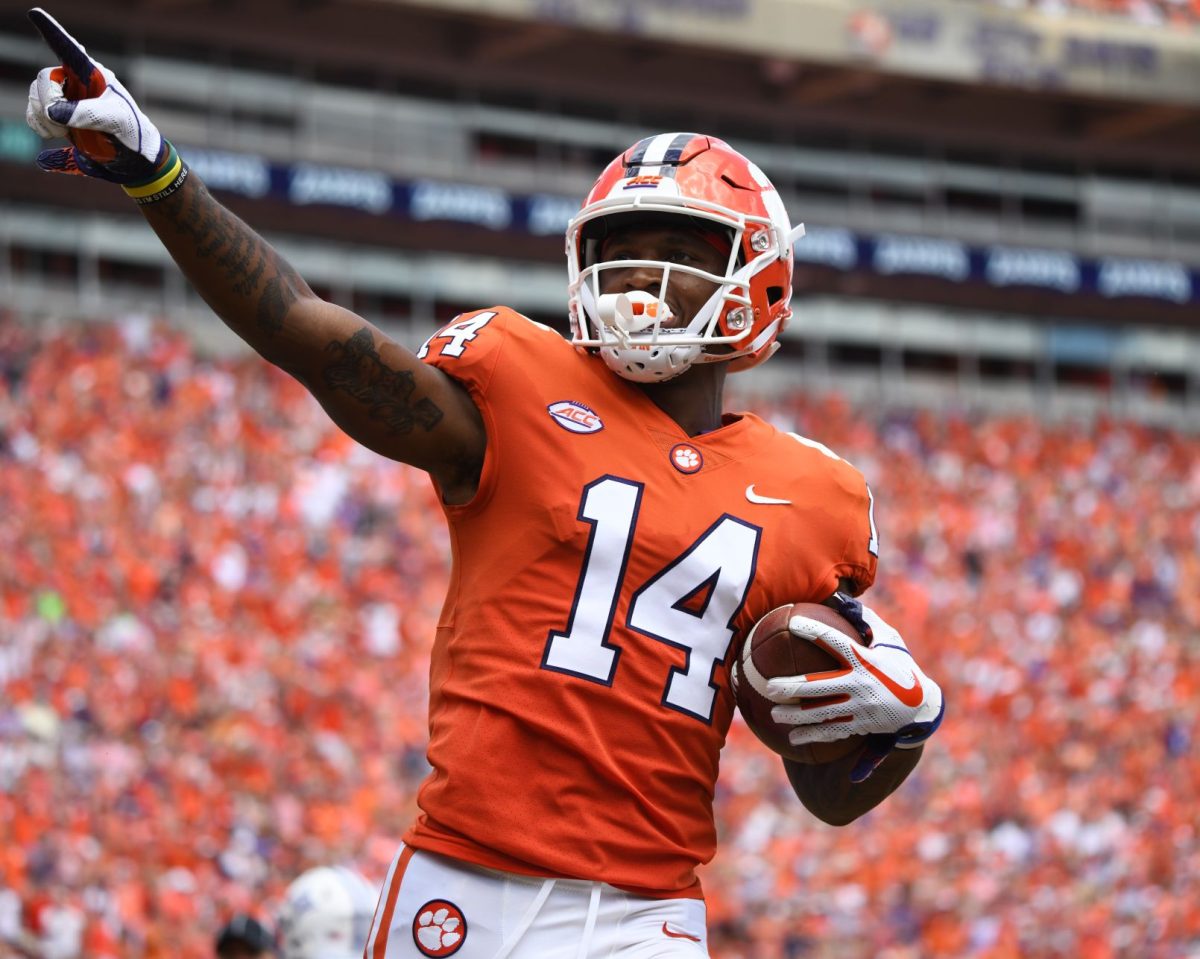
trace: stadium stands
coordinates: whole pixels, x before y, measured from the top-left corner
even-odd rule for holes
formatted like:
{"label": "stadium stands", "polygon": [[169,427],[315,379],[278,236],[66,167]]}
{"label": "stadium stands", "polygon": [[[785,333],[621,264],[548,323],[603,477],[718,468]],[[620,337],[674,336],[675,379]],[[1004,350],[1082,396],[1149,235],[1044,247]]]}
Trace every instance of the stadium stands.
{"label": "stadium stands", "polygon": [[[268,911],[289,879],[310,865],[345,859],[379,880],[413,808],[424,765],[427,650],[446,581],[447,545],[434,497],[422,474],[363,451],[339,432],[297,384],[254,358],[205,360],[179,331],[142,319],[44,330],[0,318],[0,682],[0,958],[20,935],[52,959],[206,957],[211,933],[232,911]],[[862,822],[841,831],[818,824],[791,798],[778,763],[736,724],[725,754],[717,806],[723,846],[705,876],[717,959],[1172,959],[1200,955],[1200,842],[1192,799],[1200,788],[1200,438],[1120,420],[1048,424],[1029,418],[855,407],[837,395],[794,391],[742,400],[782,426],[828,443],[866,472],[876,492],[884,550],[874,604],[901,626],[948,691],[951,715],[910,784]]]}
{"label": "stadium stands", "polygon": [[[872,602],[903,629],[948,693],[950,716],[910,784],[858,825],[832,830],[799,809],[774,758],[735,722],[718,789],[719,855],[705,872],[714,959],[1200,959],[1200,759],[1200,97],[1200,0],[940,0],[863,4],[804,0],[517,3],[318,3],[160,4],[123,26],[105,3],[57,0],[53,10],[114,68],[218,195],[275,243],[320,294],[352,308],[411,346],[462,307],[501,301],[563,328],[561,231],[595,173],[618,148],[653,130],[703,127],[746,149],[768,172],[810,234],[798,248],[797,314],[777,359],[741,382],[734,402],[835,448],[868,474],[876,494],[884,555]],[[308,866],[342,860],[381,880],[424,774],[427,655],[447,576],[448,542],[426,478],[347,441],[296,383],[254,358],[212,317],[120,194],[35,171],[39,142],[22,121],[29,81],[47,59],[21,8],[0,12],[0,907],[0,959],[202,959],[222,922],[237,911],[271,916],[287,883]]]}
{"label": "stadium stands", "polygon": [[1200,4],[1193,0],[997,0],[996,5],[1011,9],[1033,9],[1052,16],[1071,14],[1094,16],[1152,26],[1166,26],[1183,29],[1195,29],[1200,23]]}

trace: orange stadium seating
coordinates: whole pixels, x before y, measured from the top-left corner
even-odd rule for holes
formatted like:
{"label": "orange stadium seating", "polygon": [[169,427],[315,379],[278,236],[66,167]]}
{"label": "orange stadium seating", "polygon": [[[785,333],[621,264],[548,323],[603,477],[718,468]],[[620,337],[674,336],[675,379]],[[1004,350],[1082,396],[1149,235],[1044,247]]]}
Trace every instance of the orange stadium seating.
{"label": "orange stadium seating", "polygon": [[[0,316],[0,790],[0,958],[14,935],[36,936],[55,959],[210,956],[212,931],[235,910],[269,915],[288,881],[308,866],[345,860],[380,881],[413,806],[424,763],[427,654],[447,575],[448,546],[433,493],[423,475],[354,446],[296,383],[259,360],[209,361],[168,326],[137,320],[41,332]],[[1120,421],[1042,423],[1032,419],[855,408],[836,396],[798,393],[745,401],[780,424],[832,446],[866,473],[875,487],[884,551],[872,603],[901,628],[948,693],[948,720],[910,783],[866,819],[842,830],[820,825],[795,802],[777,761],[735,724],[719,784],[720,853],[704,874],[717,959],[1179,959],[1200,954],[1200,843],[1194,798],[1200,787],[1200,438]]]}

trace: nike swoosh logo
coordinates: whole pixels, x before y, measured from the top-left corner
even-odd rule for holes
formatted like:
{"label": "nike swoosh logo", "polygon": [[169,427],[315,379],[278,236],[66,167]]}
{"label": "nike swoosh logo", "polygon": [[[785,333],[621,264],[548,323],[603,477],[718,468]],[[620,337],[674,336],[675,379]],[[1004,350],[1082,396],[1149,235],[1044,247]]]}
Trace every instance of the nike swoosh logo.
{"label": "nike swoosh logo", "polygon": [[674,938],[686,939],[695,942],[701,942],[701,938],[692,935],[685,932],[677,932],[670,929],[664,920],[662,927],[663,934],[669,937]]}
{"label": "nike swoosh logo", "polygon": [[791,505],[791,500],[775,498],[758,495],[754,491],[754,484],[750,484],[746,489],[745,494],[747,499],[752,503],[766,505]]}
{"label": "nike swoosh logo", "polygon": [[881,671],[871,663],[863,658],[857,649],[852,648],[852,652],[864,668],[873,675],[889,689],[902,704],[915,709],[923,703],[923,689],[915,673],[913,677],[913,685],[907,687],[901,685]]}

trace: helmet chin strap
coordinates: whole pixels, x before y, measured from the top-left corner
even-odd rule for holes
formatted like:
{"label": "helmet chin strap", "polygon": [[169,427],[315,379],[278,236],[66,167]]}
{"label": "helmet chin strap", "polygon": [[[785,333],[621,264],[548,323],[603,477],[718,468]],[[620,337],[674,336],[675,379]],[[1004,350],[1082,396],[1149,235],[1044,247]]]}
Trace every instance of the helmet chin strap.
{"label": "helmet chin strap", "polygon": [[[595,325],[597,338],[607,342],[599,347],[600,356],[612,371],[623,378],[636,382],[662,382],[680,375],[696,363],[716,362],[735,357],[705,353],[701,345],[673,345],[670,338],[681,335],[697,335],[710,325],[713,315],[726,301],[731,284],[719,285],[686,327],[668,327],[674,316],[664,298],[666,284],[660,287],[659,296],[643,291],[596,295],[591,283],[583,283],[580,289],[580,300],[586,317]],[[640,342],[635,342],[633,336],[641,334]],[[653,338],[647,343],[647,330]]]}
{"label": "helmet chin strap", "polygon": [[[599,355],[612,372],[629,381],[643,383],[663,382],[685,373],[702,354],[700,345],[671,345],[671,339],[689,331],[681,328],[667,326],[673,318],[670,308],[663,299],[645,291],[630,291],[626,293],[600,295],[594,303],[600,339],[614,339],[613,346],[600,346]],[[634,334],[641,334],[641,342],[634,342]]]}
{"label": "helmet chin strap", "polygon": [[626,380],[642,383],[657,383],[672,379],[687,371],[700,355],[701,347],[697,345],[687,346],[676,346],[660,345],[653,347],[600,347],[599,352],[601,358],[612,372]]}

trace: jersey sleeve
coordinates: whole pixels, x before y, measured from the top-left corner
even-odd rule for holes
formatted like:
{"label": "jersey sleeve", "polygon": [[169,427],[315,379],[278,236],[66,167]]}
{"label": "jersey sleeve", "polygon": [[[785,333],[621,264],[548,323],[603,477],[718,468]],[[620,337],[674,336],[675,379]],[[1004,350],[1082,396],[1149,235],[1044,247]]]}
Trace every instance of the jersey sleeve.
{"label": "jersey sleeve", "polygon": [[501,352],[513,321],[513,312],[501,307],[492,308],[461,314],[427,339],[417,352],[418,358],[430,365],[435,366],[461,383],[477,402],[486,395]]}
{"label": "jersey sleeve", "polygon": [[466,389],[483,420],[488,440],[478,490],[470,502],[456,506],[443,503],[443,509],[450,516],[464,516],[483,508],[490,499],[503,472],[510,472],[519,458],[511,451],[523,449],[529,434],[530,396],[536,395],[538,379],[561,358],[561,351],[572,349],[558,333],[506,307],[497,306],[460,315],[429,338],[416,354],[422,361],[443,371]]}
{"label": "jersey sleeve", "polygon": [[853,585],[853,594],[857,596],[870,587],[875,579],[879,549],[879,544],[874,512],[874,498],[863,474],[843,460],[834,472],[835,492],[832,498],[838,525],[845,533],[839,561],[832,570],[839,583],[846,579]]}
{"label": "jersey sleeve", "polygon": [[794,475],[793,498],[801,509],[806,575],[803,592],[804,598],[820,602],[839,589],[845,589],[857,596],[870,587],[875,579],[879,546],[874,516],[874,502],[864,474],[824,444],[790,432],[775,460],[783,468],[792,470]]}
{"label": "jersey sleeve", "polygon": [[469,503],[457,505],[447,504],[436,478],[430,477],[444,512],[449,516],[472,513],[484,507],[494,493],[501,456],[495,406],[491,395],[496,371],[510,333],[515,314],[502,306],[460,314],[428,338],[416,353],[420,360],[441,370],[455,380],[467,391],[484,422],[487,441],[479,484]]}

